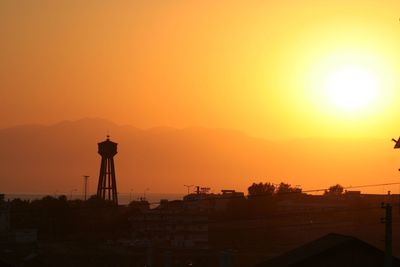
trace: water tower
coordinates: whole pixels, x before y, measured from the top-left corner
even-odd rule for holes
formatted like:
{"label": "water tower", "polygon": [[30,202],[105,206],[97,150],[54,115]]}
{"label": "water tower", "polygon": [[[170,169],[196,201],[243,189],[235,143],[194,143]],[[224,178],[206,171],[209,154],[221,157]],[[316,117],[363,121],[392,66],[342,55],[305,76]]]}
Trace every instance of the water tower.
{"label": "water tower", "polygon": [[97,193],[97,197],[102,199],[111,201],[117,205],[118,205],[118,200],[116,180],[114,161],[113,157],[117,154],[117,144],[111,141],[107,134],[107,140],[100,143],[98,143],[98,152],[101,156],[101,161],[99,178],[98,185]]}

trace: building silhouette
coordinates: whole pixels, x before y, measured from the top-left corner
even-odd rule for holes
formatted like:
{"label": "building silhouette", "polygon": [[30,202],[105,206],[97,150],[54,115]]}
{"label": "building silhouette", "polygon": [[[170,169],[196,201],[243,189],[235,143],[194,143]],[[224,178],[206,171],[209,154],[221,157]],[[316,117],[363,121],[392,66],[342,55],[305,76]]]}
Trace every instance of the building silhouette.
{"label": "building silhouette", "polygon": [[[369,267],[384,266],[385,252],[355,237],[332,233],[330,233],[318,239],[305,244],[301,246],[269,260],[259,264],[253,267],[317,267],[324,266],[329,267],[340,266],[345,267],[364,266]],[[396,267],[400,266],[400,261],[398,258],[392,257],[392,265],[390,266]]]}
{"label": "building silhouette", "polygon": [[107,135],[107,140],[98,144],[98,152],[101,156],[101,162],[99,176],[98,186],[97,193],[97,197],[106,200],[112,201],[116,205],[118,205],[118,200],[116,178],[114,161],[114,157],[117,153],[117,143],[110,141],[110,137]]}

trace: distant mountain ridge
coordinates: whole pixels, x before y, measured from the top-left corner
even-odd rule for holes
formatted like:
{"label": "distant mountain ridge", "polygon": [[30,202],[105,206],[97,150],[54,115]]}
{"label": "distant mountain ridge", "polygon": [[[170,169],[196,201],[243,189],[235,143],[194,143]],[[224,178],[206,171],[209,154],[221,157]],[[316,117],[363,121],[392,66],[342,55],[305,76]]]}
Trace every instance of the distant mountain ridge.
{"label": "distant mountain ridge", "polygon": [[306,189],[323,187],[335,183],[341,183],[345,185],[380,183],[398,181],[397,172],[400,155],[393,150],[388,140],[366,139],[332,139],[314,138],[274,142],[248,136],[240,131],[199,127],[179,129],[167,127],[157,127],[143,130],[129,125],[119,125],[106,120],[89,118],[76,121],[64,121],[50,126],[36,125],[23,125],[10,128],[0,129],[0,146],[2,150],[0,157],[0,192],[61,192],[82,191],[82,175],[87,174],[91,176],[91,192],[95,189],[97,181],[99,158],[97,154],[97,142],[104,140],[107,133],[111,134],[111,139],[119,144],[119,153],[115,156],[119,192],[143,192],[147,187],[152,192],[180,193],[185,192],[184,184],[205,185],[217,190],[224,188],[244,190],[253,182],[266,181],[276,182],[286,181],[295,185],[300,184]]}

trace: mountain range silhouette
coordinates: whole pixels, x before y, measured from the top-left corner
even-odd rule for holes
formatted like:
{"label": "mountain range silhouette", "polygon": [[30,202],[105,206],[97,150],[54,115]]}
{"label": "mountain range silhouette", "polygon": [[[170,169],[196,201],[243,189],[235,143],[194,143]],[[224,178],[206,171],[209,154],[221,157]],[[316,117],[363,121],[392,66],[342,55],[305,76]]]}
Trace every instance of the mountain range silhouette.
{"label": "mountain range silhouette", "polygon": [[[112,140],[118,143],[118,153],[115,158],[118,188],[118,192],[143,192],[147,187],[152,192],[184,193],[187,189],[182,185],[189,184],[212,187],[215,191],[225,188],[245,191],[252,182],[268,181],[276,183],[283,181],[296,185],[301,185],[303,189],[324,188],[332,184],[340,183],[346,186],[364,184],[392,182],[398,181],[397,170],[400,164],[400,155],[393,149],[390,139],[340,139],[316,138],[273,141],[251,137],[240,131],[199,127],[192,127],[180,129],[161,127],[142,129],[127,125],[119,125],[103,119],[87,118],[76,121],[65,121],[52,125],[23,125],[0,130],[0,146],[3,150],[0,154],[0,187],[3,192],[49,192],[67,193],[75,189],[80,193],[82,186],[82,174],[90,175],[90,188],[93,193],[97,185],[100,157],[97,153],[97,143],[103,141],[109,132]],[[386,188],[373,188],[378,193],[385,193]]]}

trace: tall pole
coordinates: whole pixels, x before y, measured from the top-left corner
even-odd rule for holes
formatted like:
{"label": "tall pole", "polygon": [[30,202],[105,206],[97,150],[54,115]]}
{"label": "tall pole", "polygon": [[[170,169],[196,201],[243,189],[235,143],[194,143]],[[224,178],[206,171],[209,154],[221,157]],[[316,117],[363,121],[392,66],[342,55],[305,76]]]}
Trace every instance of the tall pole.
{"label": "tall pole", "polygon": [[194,186],[192,185],[185,185],[183,186],[187,187],[188,194],[187,192],[188,196],[190,193],[190,188]]}
{"label": "tall pole", "polygon": [[[395,143],[394,148],[395,149],[400,149],[400,137],[397,139],[392,138],[392,141]],[[391,208],[390,210],[390,224],[392,219],[391,216]],[[400,204],[399,206],[399,214],[400,212]],[[390,226],[390,231],[392,231],[391,227]],[[399,193],[399,199],[400,197],[400,191]],[[400,171],[400,169],[397,170]],[[400,198],[399,201],[400,203]],[[391,265],[391,260],[390,263]]]}
{"label": "tall pole", "polygon": [[84,198],[85,202],[87,200],[88,186],[88,178],[91,176],[85,175],[83,176],[84,180]]}
{"label": "tall pole", "polygon": [[392,205],[389,203],[382,203],[382,207],[385,211],[385,218],[382,219],[382,223],[385,223],[385,267],[392,267]]}

